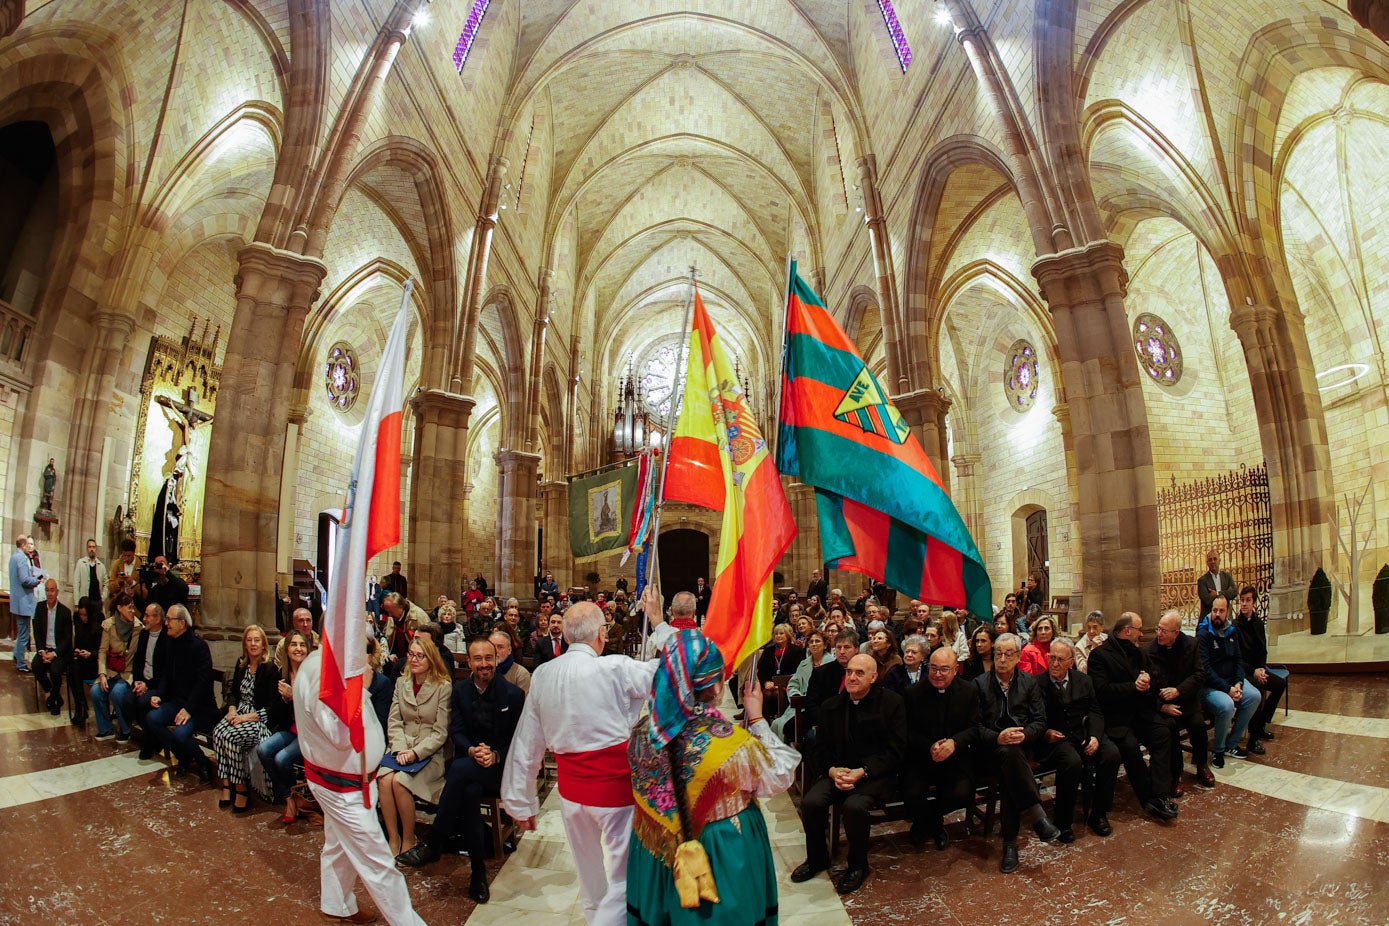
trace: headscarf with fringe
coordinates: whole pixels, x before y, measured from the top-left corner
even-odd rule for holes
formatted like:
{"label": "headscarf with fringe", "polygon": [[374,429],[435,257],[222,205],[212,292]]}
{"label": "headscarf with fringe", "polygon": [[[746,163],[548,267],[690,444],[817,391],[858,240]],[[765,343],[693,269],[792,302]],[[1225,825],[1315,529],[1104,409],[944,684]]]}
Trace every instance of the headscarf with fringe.
{"label": "headscarf with fringe", "polygon": [[699,630],[680,630],[662,651],[661,662],[653,679],[651,718],[649,733],[653,745],[661,748],[678,736],[695,712],[695,694],[720,681],[723,676],[724,660],[719,650]]}

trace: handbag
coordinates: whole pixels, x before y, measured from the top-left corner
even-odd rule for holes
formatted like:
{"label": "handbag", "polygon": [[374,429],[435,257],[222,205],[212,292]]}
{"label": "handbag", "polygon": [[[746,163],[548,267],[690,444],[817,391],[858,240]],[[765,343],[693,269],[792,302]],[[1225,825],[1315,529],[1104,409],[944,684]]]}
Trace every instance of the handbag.
{"label": "handbag", "polygon": [[106,663],[108,672],[115,674],[121,674],[126,670],[127,652],[117,652],[109,649],[106,655]]}

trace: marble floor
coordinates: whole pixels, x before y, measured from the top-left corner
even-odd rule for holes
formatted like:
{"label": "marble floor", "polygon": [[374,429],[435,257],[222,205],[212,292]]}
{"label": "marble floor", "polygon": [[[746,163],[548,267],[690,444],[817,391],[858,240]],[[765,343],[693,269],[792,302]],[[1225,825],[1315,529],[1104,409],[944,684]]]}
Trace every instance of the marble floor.
{"label": "marble floor", "polygon": [[[1229,761],[1215,791],[1189,791],[1177,822],[1164,825],[1142,816],[1123,781],[1108,840],[1084,832],[1072,846],[1024,841],[1019,873],[998,874],[999,843],[950,824],[954,844],[945,852],[910,847],[901,824],[875,827],[871,848],[872,876],[859,893],[841,900],[823,876],[800,886],[790,884],[787,874],[803,857],[803,842],[792,798],[782,796],[765,804],[781,876],[781,922],[795,926],[892,923],[928,918],[940,923],[1387,924],[1389,915],[1389,676],[1299,675],[1293,679],[1291,713],[1280,710],[1267,756],[1252,762]],[[216,791],[171,774],[161,761],[139,761],[133,749],[92,741],[92,723],[83,731],[35,709],[32,681],[0,660],[0,808],[6,866],[0,894],[0,924],[52,920],[93,924],[197,923],[242,924],[316,922],[321,831],[302,821],[284,828],[275,808],[259,805],[239,818],[216,808]],[[516,854],[489,863],[493,902],[479,908],[467,896],[468,862],[456,856],[405,874],[417,910],[431,926],[460,923],[577,926],[582,923],[569,853],[552,798],[546,801],[538,831],[522,839]]]}

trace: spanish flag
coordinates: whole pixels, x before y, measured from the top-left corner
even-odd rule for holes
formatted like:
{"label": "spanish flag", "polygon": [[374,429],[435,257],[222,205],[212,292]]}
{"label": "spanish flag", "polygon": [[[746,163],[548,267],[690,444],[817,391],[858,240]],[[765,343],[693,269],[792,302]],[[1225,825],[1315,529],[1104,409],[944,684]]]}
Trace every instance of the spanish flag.
{"label": "spanish flag", "polygon": [[775,464],[732,366],[712,325],[696,287],[684,399],[670,446],[663,496],[723,512],[716,571],[703,633],[720,648],[730,673],[770,637],[774,614],[772,570],[797,533]]}

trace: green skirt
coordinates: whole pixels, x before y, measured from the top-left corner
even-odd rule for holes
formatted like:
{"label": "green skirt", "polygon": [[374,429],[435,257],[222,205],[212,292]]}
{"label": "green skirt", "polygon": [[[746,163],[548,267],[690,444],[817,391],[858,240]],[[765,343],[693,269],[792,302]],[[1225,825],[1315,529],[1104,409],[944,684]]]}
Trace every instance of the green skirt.
{"label": "green skirt", "polygon": [[714,822],[704,827],[699,839],[709,858],[720,900],[716,905],[703,900],[698,908],[681,908],[672,870],[651,854],[633,833],[630,844],[627,871],[627,926],[778,926],[778,896],[775,866],[765,822],[758,806],[754,803],[733,818]]}

